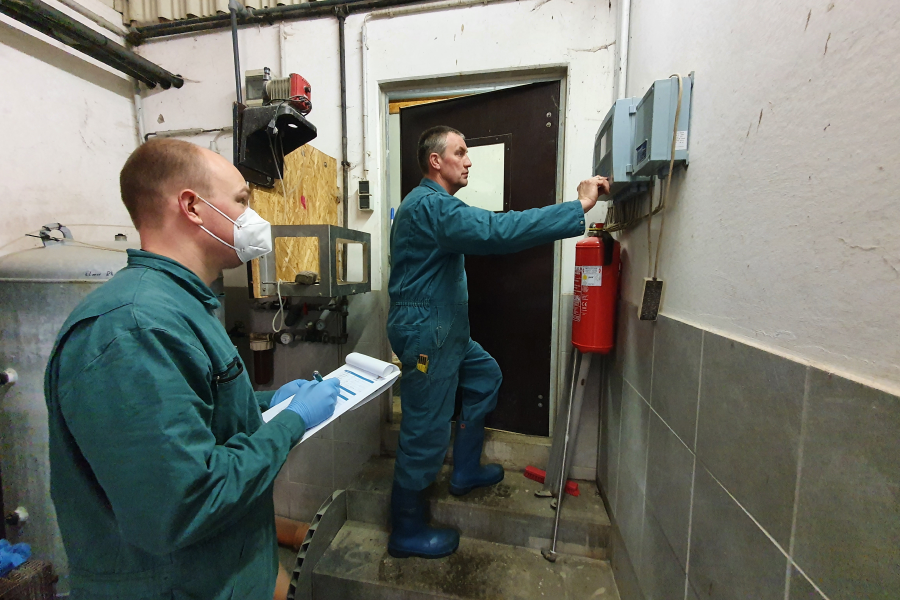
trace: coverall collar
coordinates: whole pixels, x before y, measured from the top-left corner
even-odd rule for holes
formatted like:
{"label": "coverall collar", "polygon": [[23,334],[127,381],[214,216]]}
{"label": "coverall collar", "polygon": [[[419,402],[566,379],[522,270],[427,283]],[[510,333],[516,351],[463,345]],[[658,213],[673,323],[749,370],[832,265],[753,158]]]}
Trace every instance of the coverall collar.
{"label": "coverall collar", "polygon": [[215,293],[194,273],[176,261],[160,255],[142,250],[128,249],[128,267],[139,266],[149,268],[166,273],[183,288],[189,292],[208,308],[214,310],[220,307],[220,303]]}
{"label": "coverall collar", "polygon": [[439,184],[433,180],[427,177],[423,177],[419,185],[423,185],[435,191],[445,193],[443,194],[448,194],[447,190]]}

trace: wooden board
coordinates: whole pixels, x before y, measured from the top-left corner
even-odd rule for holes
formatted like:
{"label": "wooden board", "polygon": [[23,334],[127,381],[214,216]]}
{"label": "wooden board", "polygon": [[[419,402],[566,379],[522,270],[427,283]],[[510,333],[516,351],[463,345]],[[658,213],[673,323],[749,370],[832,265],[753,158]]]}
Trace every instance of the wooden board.
{"label": "wooden board", "polygon": [[399,114],[401,108],[403,108],[436,102],[453,98],[460,97],[455,95],[448,96],[444,96],[396,101],[389,102],[389,114]]}
{"label": "wooden board", "polygon": [[[270,189],[251,184],[250,207],[273,225],[339,224],[339,212],[341,197],[338,186],[338,161],[313,147],[306,144],[285,157],[284,181],[276,181],[275,187]],[[275,245],[278,280],[293,283],[296,273],[303,271],[319,271],[318,243],[316,238],[276,238]],[[252,261],[254,298],[261,298],[258,259]]]}

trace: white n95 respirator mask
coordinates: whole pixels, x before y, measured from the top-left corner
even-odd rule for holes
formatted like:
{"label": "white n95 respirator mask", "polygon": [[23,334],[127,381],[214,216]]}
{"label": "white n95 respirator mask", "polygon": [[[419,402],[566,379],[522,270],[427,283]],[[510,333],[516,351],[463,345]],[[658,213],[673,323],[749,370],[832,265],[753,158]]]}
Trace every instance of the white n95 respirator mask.
{"label": "white n95 respirator mask", "polygon": [[235,250],[238,257],[244,263],[272,252],[271,225],[252,209],[247,207],[237,220],[233,220],[216,207],[198,195],[197,197],[221,215],[233,223],[234,227],[233,231],[234,245],[229,244],[201,225],[201,229],[223,244]]}

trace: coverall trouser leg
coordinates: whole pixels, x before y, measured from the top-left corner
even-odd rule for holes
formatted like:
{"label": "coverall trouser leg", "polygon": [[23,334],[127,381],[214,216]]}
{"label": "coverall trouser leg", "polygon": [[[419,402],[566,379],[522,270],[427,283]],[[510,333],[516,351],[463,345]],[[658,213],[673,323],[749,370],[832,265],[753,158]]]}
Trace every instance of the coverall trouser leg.
{"label": "coverall trouser leg", "polygon": [[[458,369],[453,369],[446,376],[437,377],[404,365],[401,386],[402,417],[394,481],[406,489],[422,490],[432,483],[440,469],[449,446],[451,434],[451,422],[458,393],[462,403],[460,418],[465,421],[482,421],[496,406],[502,375],[497,362],[477,343],[469,338],[461,355]],[[441,351],[449,353],[453,350],[445,346]]]}

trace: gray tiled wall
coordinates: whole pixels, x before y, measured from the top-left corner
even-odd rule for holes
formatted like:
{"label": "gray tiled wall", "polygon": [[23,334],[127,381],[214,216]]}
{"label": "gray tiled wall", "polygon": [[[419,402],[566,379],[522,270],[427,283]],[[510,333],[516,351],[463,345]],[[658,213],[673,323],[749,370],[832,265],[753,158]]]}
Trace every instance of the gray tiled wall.
{"label": "gray tiled wall", "polygon": [[[291,451],[274,484],[275,511],[277,515],[309,523],[323,502],[337,489],[344,489],[359,473],[363,465],[372,457],[380,453],[380,427],[388,400],[385,396],[343,416]],[[276,389],[288,381],[299,378],[309,379],[314,368],[326,374],[339,367],[345,358],[340,352],[356,351],[384,359],[387,349],[383,325],[384,294],[374,292],[351,297],[348,321],[349,341],[343,346],[301,342],[288,346],[277,346],[274,355],[274,378],[272,382],[256,389]],[[254,309],[245,288],[226,287],[226,328],[231,328],[236,321],[241,321],[253,332],[270,332],[274,311]],[[237,338],[235,342],[244,361],[252,372],[252,355],[247,338]]]}
{"label": "gray tiled wall", "polygon": [[376,399],[354,411],[345,414],[311,438],[293,449],[275,483],[274,491],[275,511],[277,515],[309,523],[323,502],[337,489],[345,489],[358,475],[363,465],[372,457],[380,453],[381,399]]}
{"label": "gray tiled wall", "polygon": [[638,321],[635,307],[624,303],[620,311],[619,343],[605,386],[605,403],[601,411],[598,477],[615,525],[612,559],[622,600],[722,599],[851,600],[900,599],[900,398],[663,316],[655,323]]}

